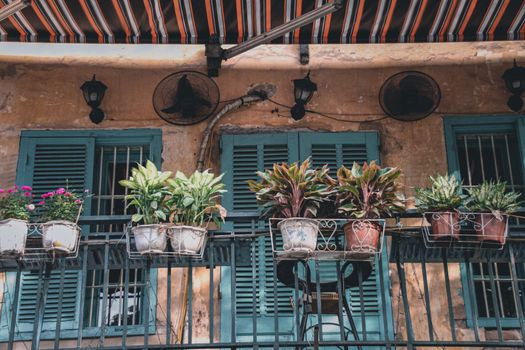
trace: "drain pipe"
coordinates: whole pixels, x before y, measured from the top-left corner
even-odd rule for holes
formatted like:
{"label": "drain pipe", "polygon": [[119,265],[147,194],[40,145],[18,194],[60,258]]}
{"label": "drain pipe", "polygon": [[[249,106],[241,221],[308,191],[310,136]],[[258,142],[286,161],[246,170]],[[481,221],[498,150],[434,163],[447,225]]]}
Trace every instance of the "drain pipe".
{"label": "drain pipe", "polygon": [[269,84],[262,84],[254,87],[245,95],[224,106],[211,120],[203,133],[203,137],[200,148],[197,164],[197,171],[204,171],[204,160],[210,137],[214,127],[222,117],[230,112],[238,109],[244,106],[250,105],[254,103],[261,102],[273,96],[276,91],[276,86]]}

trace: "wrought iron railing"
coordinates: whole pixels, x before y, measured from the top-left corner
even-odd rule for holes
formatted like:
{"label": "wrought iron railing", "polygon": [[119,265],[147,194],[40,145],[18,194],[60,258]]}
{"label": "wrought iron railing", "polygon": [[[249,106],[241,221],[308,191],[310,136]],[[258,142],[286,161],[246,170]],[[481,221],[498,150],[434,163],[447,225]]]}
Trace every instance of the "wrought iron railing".
{"label": "wrought iron railing", "polygon": [[[0,262],[1,300],[0,348],[85,349],[96,347],[106,349],[133,349],[288,348],[335,347],[343,349],[446,348],[453,347],[492,348],[525,348],[525,294],[525,245],[520,238],[509,238],[503,249],[464,250],[448,247],[428,249],[423,242],[417,215],[408,215],[400,221],[387,222],[384,250],[370,266],[368,262],[320,261],[304,262],[285,260],[282,265],[273,259],[267,225],[251,213],[234,213],[223,231],[211,231],[203,259],[168,257],[128,259],[124,232],[115,232],[115,227],[123,227],[130,217],[84,217],[80,223],[87,234],[82,237],[77,259],[32,261],[14,260]],[[28,296],[23,283],[31,272],[36,278],[38,287],[34,291],[31,313],[25,307]],[[67,300],[68,271],[78,271],[78,294]],[[111,225],[111,233],[99,229]]]}

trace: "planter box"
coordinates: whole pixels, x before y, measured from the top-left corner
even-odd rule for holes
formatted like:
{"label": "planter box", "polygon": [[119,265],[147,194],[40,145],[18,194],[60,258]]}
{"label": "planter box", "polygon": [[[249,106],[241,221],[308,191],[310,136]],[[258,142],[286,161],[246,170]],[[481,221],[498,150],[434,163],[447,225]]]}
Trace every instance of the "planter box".
{"label": "planter box", "polygon": [[15,219],[9,219],[0,221],[0,255],[5,256],[20,256],[24,254],[28,229],[28,225],[27,221]]}

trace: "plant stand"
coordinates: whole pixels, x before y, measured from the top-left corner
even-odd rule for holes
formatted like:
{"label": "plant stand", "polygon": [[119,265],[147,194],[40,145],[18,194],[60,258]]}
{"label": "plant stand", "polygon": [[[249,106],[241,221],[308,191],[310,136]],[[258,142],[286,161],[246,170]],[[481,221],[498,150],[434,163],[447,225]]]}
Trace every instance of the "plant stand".
{"label": "plant stand", "polygon": [[[385,220],[381,219],[370,220],[366,219],[308,219],[317,222],[317,241],[313,250],[288,249],[283,242],[279,223],[286,219],[281,219],[273,218],[269,220],[269,226],[272,248],[274,259],[278,261],[285,260],[304,260],[308,259],[325,260],[374,261],[377,255],[381,253],[383,248],[383,240],[385,228]],[[344,226],[350,226],[365,228],[349,245],[345,237]],[[377,247],[370,245],[370,241],[367,236],[373,232],[365,230],[368,227],[378,227]]]}
{"label": "plant stand", "polygon": [[[139,260],[157,258],[172,258],[175,260],[182,258],[202,260],[206,247],[208,233],[204,233],[201,238],[202,244],[198,250],[188,250],[184,244],[174,244],[171,241],[164,250],[158,250],[146,252],[141,252],[136,249],[135,238],[131,229],[133,224],[129,223],[125,228],[126,244],[126,250],[130,259]],[[165,238],[168,239],[173,240],[173,230],[177,230],[176,226],[165,225],[166,229],[164,231]]]}
{"label": "plant stand", "polygon": [[[436,235],[432,232],[428,217],[437,220],[441,220],[444,213],[436,212],[427,212],[423,214],[421,230],[426,248],[451,248],[461,250],[494,249],[500,250],[504,247],[508,233],[508,215],[503,215],[499,218],[486,213],[466,212],[459,212],[457,222],[448,224],[451,234],[445,237],[442,235]],[[496,236],[490,231],[495,226],[500,227],[502,234]],[[452,232],[459,232],[459,234],[452,234]]]}

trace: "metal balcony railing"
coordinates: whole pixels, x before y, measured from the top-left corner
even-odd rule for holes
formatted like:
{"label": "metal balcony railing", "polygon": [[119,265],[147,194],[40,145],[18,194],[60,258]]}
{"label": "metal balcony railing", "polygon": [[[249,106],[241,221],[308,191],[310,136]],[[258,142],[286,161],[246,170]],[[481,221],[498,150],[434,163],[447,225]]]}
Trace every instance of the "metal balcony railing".
{"label": "metal balcony railing", "polygon": [[272,249],[266,224],[250,213],[233,213],[222,231],[211,232],[203,258],[199,260],[173,257],[128,259],[123,229],[129,217],[84,217],[80,223],[86,233],[82,238],[77,259],[42,261],[0,261],[1,300],[0,321],[0,349],[28,348],[37,349],[116,349],[309,348],[372,349],[465,347],[470,348],[525,348],[525,294],[525,245],[520,238],[509,238],[504,249],[464,250],[447,247],[431,249],[425,247],[416,215],[408,215],[399,222],[387,222],[384,250],[371,265],[341,261],[287,261],[282,265],[272,258]]}

